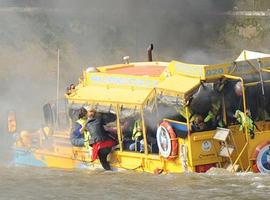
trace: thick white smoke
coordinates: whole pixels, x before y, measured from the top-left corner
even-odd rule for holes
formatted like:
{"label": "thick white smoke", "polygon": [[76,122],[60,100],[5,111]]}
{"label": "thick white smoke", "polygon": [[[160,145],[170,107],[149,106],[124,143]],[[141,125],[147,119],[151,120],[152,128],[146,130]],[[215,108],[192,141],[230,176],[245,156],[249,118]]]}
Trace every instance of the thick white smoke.
{"label": "thick white smoke", "polygon": [[[77,81],[82,72],[82,69],[91,66],[111,64],[122,62],[122,56],[130,55],[132,61],[139,61],[146,60],[146,48],[150,43],[154,43],[154,60],[169,61],[173,59],[180,60],[184,58],[191,62],[207,62],[208,49],[212,47],[213,43],[218,38],[218,31],[225,23],[224,15],[216,15],[232,8],[232,0],[221,1],[215,0],[133,0],[48,0],[1,0],[0,5],[0,87],[0,125],[1,135],[6,127],[6,115],[9,109],[17,111],[18,123],[18,128],[37,129],[42,123],[42,105],[48,101],[56,98],[56,83],[57,49],[60,48],[60,88],[62,94],[68,84]],[[187,56],[195,52],[201,56]]]}

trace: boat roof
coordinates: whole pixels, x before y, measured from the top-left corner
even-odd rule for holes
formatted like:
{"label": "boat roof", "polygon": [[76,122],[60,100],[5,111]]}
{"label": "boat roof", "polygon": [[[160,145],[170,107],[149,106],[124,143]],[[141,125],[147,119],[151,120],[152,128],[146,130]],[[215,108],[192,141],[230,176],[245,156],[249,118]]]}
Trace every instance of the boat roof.
{"label": "boat roof", "polygon": [[131,87],[104,87],[100,85],[90,85],[88,86],[79,88],[75,93],[75,94],[70,96],[69,99],[70,100],[74,103],[87,104],[95,104],[97,103],[110,105],[111,104],[118,103],[123,104],[142,105],[147,98],[151,93],[154,90],[150,88],[137,88],[135,89]]}
{"label": "boat roof", "polygon": [[113,65],[101,67],[98,68],[99,71],[108,73],[109,74],[116,74],[129,75],[142,76],[146,76],[157,77],[161,75],[164,71],[168,65],[168,63],[164,62],[140,62],[136,63],[124,64]]}
{"label": "boat roof", "polygon": [[135,63],[114,65],[99,67],[97,71],[93,72],[84,71],[84,77],[80,84],[76,88],[76,92],[67,96],[70,101],[81,103],[93,102],[107,104],[115,103],[128,104],[143,105],[155,90],[166,95],[177,96],[183,99],[187,99],[199,86],[202,81],[208,81],[223,78],[225,74],[242,77],[242,76],[251,75],[257,72],[254,66],[262,63],[263,69],[267,71],[270,65],[270,54],[266,54],[244,50],[237,59],[229,63],[225,63],[213,65],[203,65],[193,64],[176,61],[172,61],[168,63],[164,62],[141,62]]}
{"label": "boat roof", "polygon": [[158,84],[157,89],[159,91],[166,95],[173,96],[175,96],[175,94],[181,98],[185,99],[190,93],[200,85],[200,80],[199,78],[189,77],[177,74],[174,75],[168,78],[162,82]]}
{"label": "boat roof", "polygon": [[238,62],[248,60],[258,59],[265,58],[270,58],[270,54],[268,54],[257,52],[245,50],[243,50],[239,56],[235,61]]}

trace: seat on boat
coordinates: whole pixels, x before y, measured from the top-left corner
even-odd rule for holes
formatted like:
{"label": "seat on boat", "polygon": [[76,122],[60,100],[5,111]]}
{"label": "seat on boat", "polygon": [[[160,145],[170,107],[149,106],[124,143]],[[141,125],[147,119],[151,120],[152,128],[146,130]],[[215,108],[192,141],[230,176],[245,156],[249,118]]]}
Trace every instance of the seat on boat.
{"label": "seat on boat", "polygon": [[184,138],[186,138],[188,133],[188,129],[186,124],[182,123],[184,124],[175,122],[169,122],[173,129],[177,137]]}

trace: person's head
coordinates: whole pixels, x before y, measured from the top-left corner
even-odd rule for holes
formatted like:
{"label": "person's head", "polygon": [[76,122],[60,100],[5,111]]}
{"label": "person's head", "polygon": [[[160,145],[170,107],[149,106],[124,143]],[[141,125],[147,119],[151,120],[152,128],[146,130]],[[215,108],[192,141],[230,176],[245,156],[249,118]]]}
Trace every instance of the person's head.
{"label": "person's head", "polygon": [[242,92],[243,88],[243,85],[241,81],[239,81],[235,84],[234,88],[235,94],[240,97],[241,96],[243,96],[243,90]]}
{"label": "person's head", "polygon": [[73,84],[71,84],[70,87],[71,90],[74,90],[75,89],[75,85]]}
{"label": "person's head", "polygon": [[203,122],[203,117],[200,115],[196,115],[194,119],[194,123],[197,124],[199,124]]}
{"label": "person's head", "polygon": [[84,119],[82,118],[86,119],[87,117],[87,113],[88,113],[86,109],[83,107],[81,108],[80,108],[78,117],[80,118],[78,119]]}
{"label": "person's head", "polygon": [[91,118],[95,117],[96,113],[96,110],[94,109],[90,109],[88,112],[88,116]]}
{"label": "person's head", "polygon": [[85,108],[87,111],[87,117],[91,119],[92,118],[94,118],[96,114],[96,110],[95,109],[90,107],[91,106],[86,106]]}
{"label": "person's head", "polygon": [[71,93],[70,87],[67,87],[66,92],[67,95],[70,95]]}

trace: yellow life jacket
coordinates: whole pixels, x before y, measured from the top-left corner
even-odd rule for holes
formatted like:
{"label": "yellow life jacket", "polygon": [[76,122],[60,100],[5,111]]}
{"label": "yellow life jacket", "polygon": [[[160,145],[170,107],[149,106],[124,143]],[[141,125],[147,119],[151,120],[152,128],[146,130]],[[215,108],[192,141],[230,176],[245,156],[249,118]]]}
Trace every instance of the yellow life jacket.
{"label": "yellow life jacket", "polygon": [[143,135],[142,131],[140,131],[136,130],[140,127],[142,130],[142,124],[141,120],[136,120],[134,125],[132,137],[132,140],[135,140]]}
{"label": "yellow life jacket", "polygon": [[[87,149],[90,148],[90,144],[89,143],[90,139],[90,135],[89,130],[88,132],[85,128],[83,132],[84,138],[84,145]],[[77,119],[79,120],[75,121],[83,127],[86,125],[87,121],[88,120],[82,119]]]}
{"label": "yellow life jacket", "polygon": [[252,119],[248,116],[245,115],[244,112],[243,112],[239,110],[236,111],[237,115],[237,120],[240,124],[239,130],[242,131],[246,125],[248,130],[250,133],[250,131],[254,131],[254,123]]}

